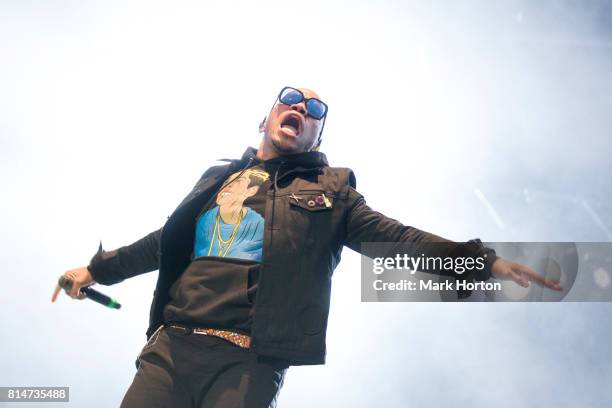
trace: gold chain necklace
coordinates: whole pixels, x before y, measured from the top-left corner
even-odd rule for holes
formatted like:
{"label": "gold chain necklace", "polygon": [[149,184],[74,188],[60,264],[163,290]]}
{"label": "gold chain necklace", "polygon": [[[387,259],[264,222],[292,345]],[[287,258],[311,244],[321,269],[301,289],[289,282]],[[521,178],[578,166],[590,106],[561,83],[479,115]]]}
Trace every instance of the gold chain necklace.
{"label": "gold chain necklace", "polygon": [[223,240],[220,230],[220,207],[219,209],[216,218],[215,226],[213,232],[213,239],[211,239],[211,243],[209,248],[208,255],[209,256],[212,249],[212,245],[215,238],[216,238],[218,247],[218,256],[225,257],[227,253],[231,247],[235,238],[238,229],[244,217],[245,210],[241,209],[238,220],[236,223],[230,236],[227,240]]}

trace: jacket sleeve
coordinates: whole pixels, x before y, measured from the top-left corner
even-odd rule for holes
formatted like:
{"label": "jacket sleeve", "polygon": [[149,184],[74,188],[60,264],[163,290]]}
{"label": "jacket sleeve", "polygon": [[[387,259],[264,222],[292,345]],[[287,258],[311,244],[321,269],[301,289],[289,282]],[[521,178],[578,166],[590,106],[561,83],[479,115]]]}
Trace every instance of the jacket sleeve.
{"label": "jacket sleeve", "polygon": [[[101,242],[97,253],[92,258],[87,267],[95,281],[104,285],[110,285],[115,284],[132,277],[159,269],[160,241],[163,227],[150,233],[132,244],[109,251],[104,251]],[[209,168],[205,171],[196,183],[194,187],[212,171],[224,166],[217,166]],[[177,208],[178,208],[193,197],[193,189],[182,201]]]}
{"label": "jacket sleeve", "polygon": [[[434,234],[401,223],[374,210],[367,205],[364,197],[351,186],[348,193],[346,229],[344,233],[345,240],[344,245],[370,258],[395,256],[395,254],[406,253],[410,256],[418,256],[422,254],[426,256],[457,257],[464,256],[477,257],[482,256],[486,259],[484,268],[473,273],[469,276],[465,276],[466,279],[487,280],[491,275],[491,266],[497,258],[493,249],[485,247],[478,238],[464,243],[454,242]],[[378,242],[387,244],[383,245],[361,245],[366,242],[371,243]]]}
{"label": "jacket sleeve", "polygon": [[159,256],[160,240],[162,228],[150,233],[132,244],[109,251],[103,251],[101,242],[97,253],[92,258],[87,268],[96,282],[105,285],[112,285],[134,276],[153,271],[159,268]]}

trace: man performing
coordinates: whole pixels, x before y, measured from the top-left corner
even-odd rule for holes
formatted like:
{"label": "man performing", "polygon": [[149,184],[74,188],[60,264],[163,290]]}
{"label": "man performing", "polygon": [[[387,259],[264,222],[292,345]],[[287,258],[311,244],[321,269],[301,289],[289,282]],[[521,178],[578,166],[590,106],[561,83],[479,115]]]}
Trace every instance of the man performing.
{"label": "man performing", "polygon": [[[355,177],[351,169],[330,167],[324,154],[318,151],[328,107],[315,92],[302,88],[284,87],[259,129],[263,136],[258,149],[249,147],[240,159],[208,169],[162,227],[132,244],[110,251],[99,249],[87,266],[68,271],[64,275],[74,282],[68,293],[74,299],[84,299],[80,288],[96,283],[111,285],[134,276],[160,269],[152,304],[146,343],[136,360],[137,372],[122,402],[121,407],[274,407],[288,366],[325,364],[325,340],[330,299],[332,273],[339,261],[343,245],[362,253],[361,242],[413,243],[417,246],[432,243],[447,243],[454,251],[476,257],[487,254],[485,270],[465,277],[470,281],[484,281],[491,277],[514,281],[525,287],[532,281],[554,290],[561,290],[558,281],[545,279],[527,267],[498,257],[478,240],[456,243],[399,222],[371,209],[357,190]],[[61,289],[57,286],[51,299],[55,301]]]}

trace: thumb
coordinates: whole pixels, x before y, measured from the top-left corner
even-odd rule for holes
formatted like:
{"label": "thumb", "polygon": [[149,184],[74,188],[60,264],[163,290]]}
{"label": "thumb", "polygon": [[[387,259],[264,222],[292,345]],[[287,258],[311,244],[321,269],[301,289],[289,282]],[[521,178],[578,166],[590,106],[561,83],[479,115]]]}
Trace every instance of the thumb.
{"label": "thumb", "polygon": [[515,271],[515,281],[520,285],[524,287],[528,287],[529,285],[529,279],[527,275],[521,270],[520,269],[517,271]]}

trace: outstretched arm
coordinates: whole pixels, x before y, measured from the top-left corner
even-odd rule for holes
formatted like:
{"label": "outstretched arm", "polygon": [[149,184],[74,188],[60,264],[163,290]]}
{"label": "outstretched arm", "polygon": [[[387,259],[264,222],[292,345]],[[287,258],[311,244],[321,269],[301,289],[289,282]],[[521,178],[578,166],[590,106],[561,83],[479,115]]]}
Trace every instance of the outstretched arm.
{"label": "outstretched arm", "polygon": [[[354,250],[371,258],[389,256],[395,253],[406,252],[407,247],[412,253],[407,255],[446,256],[467,256],[475,258],[486,255],[485,268],[481,271],[476,271],[472,278],[479,280],[486,280],[491,276],[504,280],[512,280],[523,286],[528,286],[530,281],[555,290],[561,290],[558,281],[546,279],[526,266],[522,265],[497,257],[494,250],[483,246],[479,239],[462,243],[454,242],[434,234],[401,223],[374,210],[367,205],[363,196],[352,187],[349,187],[348,210],[345,235],[345,245]],[[390,244],[385,247],[385,253],[377,253],[375,247],[360,245],[365,242],[385,242]],[[406,243],[412,244],[406,247]]]}

